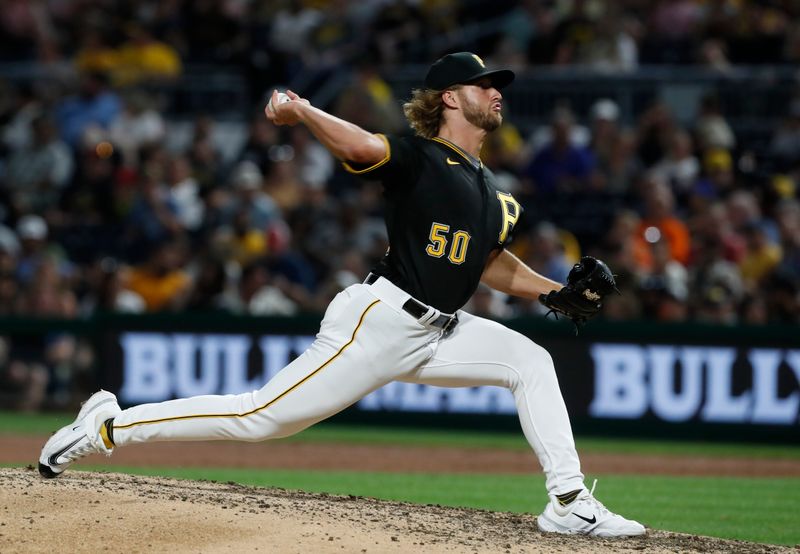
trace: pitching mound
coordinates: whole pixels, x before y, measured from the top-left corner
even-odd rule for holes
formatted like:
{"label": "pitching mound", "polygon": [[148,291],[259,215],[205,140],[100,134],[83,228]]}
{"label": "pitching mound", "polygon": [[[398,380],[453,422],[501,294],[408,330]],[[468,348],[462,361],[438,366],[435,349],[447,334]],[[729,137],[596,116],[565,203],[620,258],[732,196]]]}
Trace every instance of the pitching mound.
{"label": "pitching mound", "polygon": [[638,552],[732,552],[743,553],[792,552],[792,549],[649,530],[647,536],[630,540],[607,540],[546,535],[536,530],[534,516],[384,501],[360,497],[317,494],[228,484],[130,476],[121,474],[72,471],[57,479],[45,480],[31,467],[24,469],[0,469],[0,553],[72,552],[91,553],[102,551],[183,553],[188,552],[370,553],[409,552],[441,553]]}

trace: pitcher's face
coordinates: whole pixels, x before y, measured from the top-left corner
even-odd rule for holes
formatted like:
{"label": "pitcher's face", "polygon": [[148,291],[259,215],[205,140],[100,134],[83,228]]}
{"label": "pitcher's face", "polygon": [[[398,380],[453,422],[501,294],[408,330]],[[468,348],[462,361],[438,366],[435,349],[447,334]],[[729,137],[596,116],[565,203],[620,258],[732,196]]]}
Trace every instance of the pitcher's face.
{"label": "pitcher's face", "polygon": [[459,97],[465,119],[471,124],[488,132],[496,130],[502,124],[502,95],[492,84],[491,80],[486,77],[475,82],[463,85],[456,92]]}

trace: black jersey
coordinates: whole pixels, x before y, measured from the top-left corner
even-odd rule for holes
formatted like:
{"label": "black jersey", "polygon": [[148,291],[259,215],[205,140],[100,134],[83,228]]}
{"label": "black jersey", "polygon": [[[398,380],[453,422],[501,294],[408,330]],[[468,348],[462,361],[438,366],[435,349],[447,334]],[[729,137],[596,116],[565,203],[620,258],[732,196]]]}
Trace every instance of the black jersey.
{"label": "black jersey", "polygon": [[387,144],[387,156],[367,169],[344,163],[347,171],[383,182],[386,205],[385,215],[390,247],[385,257],[373,272],[385,277],[417,299],[446,313],[453,313],[467,302],[477,287],[491,251],[503,247],[509,242],[514,226],[521,214],[521,206],[511,195],[499,189],[492,172],[457,146],[441,138],[428,139],[417,137],[383,137]]}

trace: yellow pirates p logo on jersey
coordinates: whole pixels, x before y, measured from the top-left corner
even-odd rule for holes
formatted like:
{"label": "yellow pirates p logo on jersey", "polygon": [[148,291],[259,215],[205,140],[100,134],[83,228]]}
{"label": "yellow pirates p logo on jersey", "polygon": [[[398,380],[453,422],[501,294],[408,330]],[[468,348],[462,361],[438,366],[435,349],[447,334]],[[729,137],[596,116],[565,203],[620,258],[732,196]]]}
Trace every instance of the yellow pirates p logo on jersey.
{"label": "yellow pirates p logo on jersey", "polygon": [[521,208],[519,203],[515,200],[511,194],[497,191],[497,196],[499,200],[503,216],[502,224],[499,236],[499,244],[504,244],[521,214]]}
{"label": "yellow pirates p logo on jersey", "polygon": [[485,68],[485,64],[483,60],[478,56],[474,54],[472,54],[472,57],[479,63],[482,68]]}

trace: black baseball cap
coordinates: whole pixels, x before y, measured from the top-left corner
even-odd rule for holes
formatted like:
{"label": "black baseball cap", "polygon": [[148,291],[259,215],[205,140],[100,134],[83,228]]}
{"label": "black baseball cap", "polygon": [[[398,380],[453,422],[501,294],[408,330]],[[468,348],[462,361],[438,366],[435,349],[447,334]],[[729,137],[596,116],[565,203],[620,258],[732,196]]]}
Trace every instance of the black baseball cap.
{"label": "black baseball cap", "polygon": [[425,78],[425,86],[430,89],[443,90],[456,84],[462,84],[489,76],[494,87],[500,89],[511,83],[515,77],[513,71],[506,69],[493,70],[487,69],[482,59],[478,56],[469,52],[459,52],[445,55],[432,64]]}

